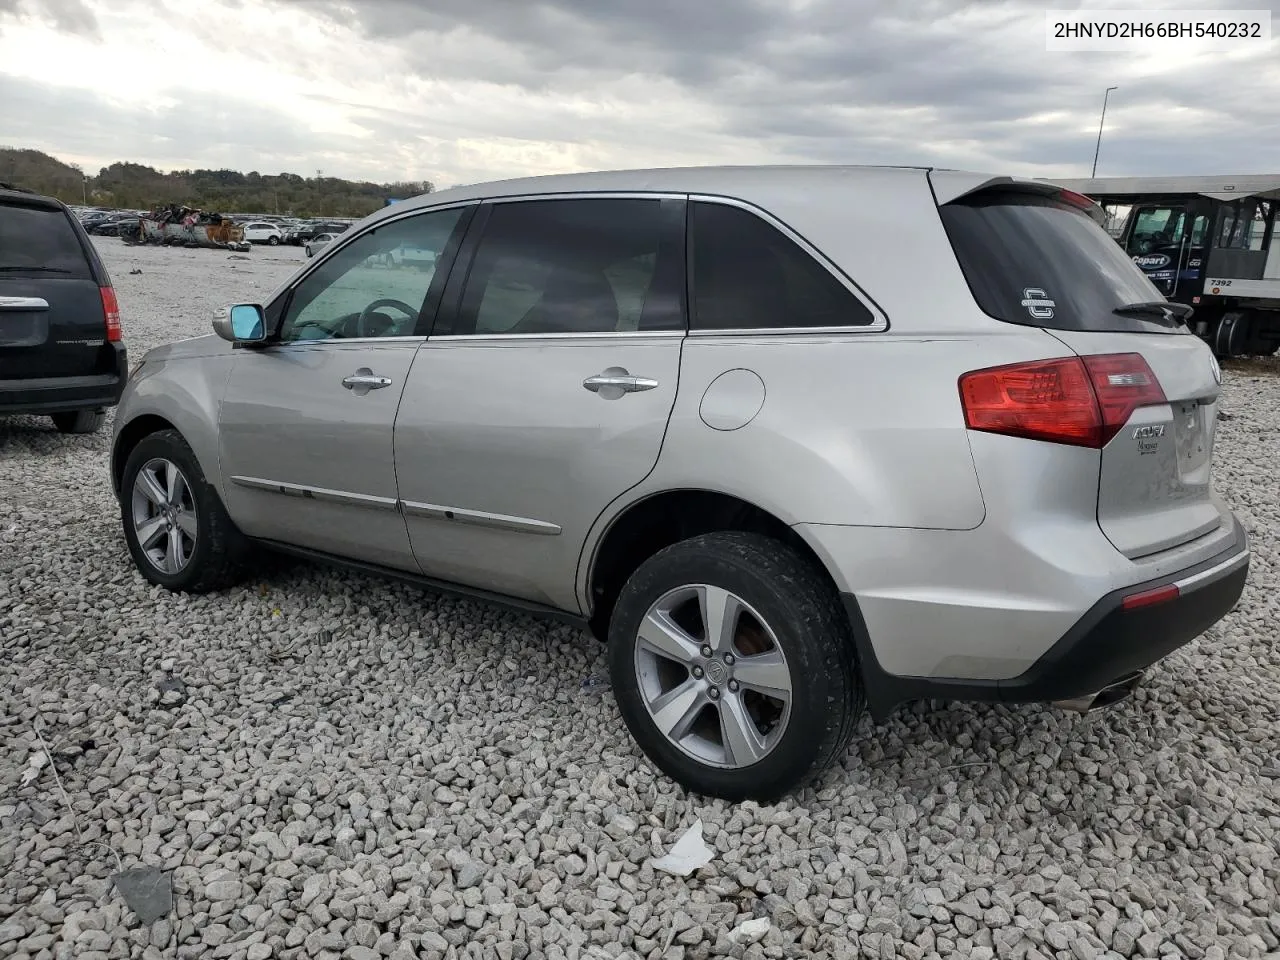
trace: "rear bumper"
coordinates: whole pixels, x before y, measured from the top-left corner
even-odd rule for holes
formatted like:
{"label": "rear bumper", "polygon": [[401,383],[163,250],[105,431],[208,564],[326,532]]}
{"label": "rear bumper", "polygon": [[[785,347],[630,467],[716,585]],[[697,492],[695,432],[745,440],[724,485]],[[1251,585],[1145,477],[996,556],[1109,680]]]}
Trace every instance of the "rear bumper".
{"label": "rear bumper", "polygon": [[[854,629],[869,705],[875,718],[884,719],[898,704],[919,699],[972,700],[995,702],[1046,702],[1087,697],[1107,686],[1144,669],[1196,638],[1230,611],[1238,601],[1247,579],[1250,557],[1247,535],[1233,516],[1234,536],[1231,545],[1211,558],[1180,571],[1143,583],[1130,585],[1105,595],[1023,673],[1008,679],[988,680],[896,676],[884,670],[878,661],[855,596],[841,594]],[[1179,593],[1174,599],[1126,610],[1124,598],[1176,585]]]}
{"label": "rear bumper", "polygon": [[104,374],[7,380],[0,380],[0,414],[43,414],[112,407],[118,403],[128,378],[127,350],[123,343],[112,343],[114,371]]}

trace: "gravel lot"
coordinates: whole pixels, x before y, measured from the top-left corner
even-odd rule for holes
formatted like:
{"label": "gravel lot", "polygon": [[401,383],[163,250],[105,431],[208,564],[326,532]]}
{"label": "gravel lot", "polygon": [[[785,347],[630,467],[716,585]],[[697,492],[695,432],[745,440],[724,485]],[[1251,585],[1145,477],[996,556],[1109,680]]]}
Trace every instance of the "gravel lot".
{"label": "gravel lot", "polygon": [[[63,438],[39,418],[0,419],[0,955],[10,958],[208,958],[673,957],[1257,957],[1280,956],[1280,653],[1276,645],[1277,528],[1280,524],[1280,365],[1267,361],[1229,368],[1216,481],[1254,537],[1254,568],[1242,603],[1221,625],[1159,666],[1133,700],[1116,711],[1082,718],[1043,708],[919,705],[879,728],[864,719],[860,743],[820,787],[771,808],[690,799],[652,770],[627,737],[609,693],[589,679],[606,673],[599,645],[572,629],[353,575],[280,562],[238,590],[198,599],[153,590],[131,569],[105,469],[109,437]],[[133,358],[159,342],[205,333],[215,306],[266,296],[302,259],[298,250],[257,248],[243,261],[221,252],[131,248],[107,238],[98,242],[116,283]],[[173,909],[148,926],[128,911],[111,875],[141,865],[173,871]],[[648,862],[700,818],[714,860],[689,878],[657,872]],[[769,917],[771,930],[756,944],[733,943],[728,932],[752,917]],[[161,703],[158,681],[181,678],[186,702]],[[39,730],[55,756],[54,770],[34,768]]]}

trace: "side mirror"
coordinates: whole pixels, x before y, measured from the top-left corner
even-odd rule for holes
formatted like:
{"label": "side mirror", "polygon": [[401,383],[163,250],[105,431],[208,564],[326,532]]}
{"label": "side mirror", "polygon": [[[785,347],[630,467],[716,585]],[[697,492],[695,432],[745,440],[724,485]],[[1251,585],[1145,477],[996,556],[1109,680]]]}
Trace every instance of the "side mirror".
{"label": "side mirror", "polygon": [[257,304],[238,304],[229,308],[226,315],[216,318],[213,322],[214,331],[223,338],[234,343],[259,343],[266,339],[265,317],[262,306]]}

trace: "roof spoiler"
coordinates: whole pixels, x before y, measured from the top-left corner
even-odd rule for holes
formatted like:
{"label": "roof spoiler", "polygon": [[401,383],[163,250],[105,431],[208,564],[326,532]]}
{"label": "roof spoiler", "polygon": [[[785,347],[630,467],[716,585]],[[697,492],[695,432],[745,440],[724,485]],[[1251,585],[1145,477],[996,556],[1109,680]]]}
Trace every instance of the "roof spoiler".
{"label": "roof spoiler", "polygon": [[1045,180],[1007,176],[994,176],[963,171],[933,169],[927,174],[938,205],[942,206],[974,194],[996,189],[1059,198],[1082,210],[1100,225],[1105,225],[1106,217],[1099,203],[1092,198],[1059,185]]}

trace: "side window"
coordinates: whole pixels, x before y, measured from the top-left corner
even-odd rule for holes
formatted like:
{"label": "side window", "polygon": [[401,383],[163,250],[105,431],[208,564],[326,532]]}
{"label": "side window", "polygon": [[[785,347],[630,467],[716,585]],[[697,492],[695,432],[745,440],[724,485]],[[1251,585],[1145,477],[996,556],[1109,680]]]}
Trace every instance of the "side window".
{"label": "side window", "polygon": [[414,335],[429,293],[437,294],[444,275],[437,277],[436,265],[463,215],[462,207],[405,217],[374,229],[344,246],[301,282],[292,294],[280,331],[280,341],[317,340]]}
{"label": "side window", "polygon": [[1193,247],[1200,247],[1204,245],[1207,222],[1207,217],[1203,213],[1195,217],[1193,229],[1190,244]]}
{"label": "side window", "polygon": [[683,328],[682,201],[656,199],[569,198],[496,203],[491,210],[472,265],[453,334],[537,334],[677,330]]}
{"label": "side window", "polygon": [[694,329],[711,330],[865,326],[874,322],[874,315],[820,262],[764,219],[748,210],[725,204],[698,202],[691,207],[693,259],[691,322]]}

